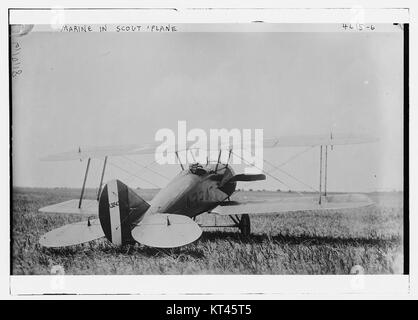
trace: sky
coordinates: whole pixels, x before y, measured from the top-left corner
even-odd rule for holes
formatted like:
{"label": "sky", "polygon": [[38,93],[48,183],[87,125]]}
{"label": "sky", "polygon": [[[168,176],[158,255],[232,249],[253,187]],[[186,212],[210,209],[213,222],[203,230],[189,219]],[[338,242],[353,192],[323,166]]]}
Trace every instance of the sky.
{"label": "sky", "polygon": [[[39,161],[43,156],[84,146],[99,146],[154,142],[155,133],[162,128],[177,130],[177,121],[186,120],[188,129],[201,128],[205,130],[222,128],[263,129],[265,138],[306,134],[348,133],[373,135],[379,138],[378,143],[338,147],[328,153],[328,189],[332,191],[386,191],[403,190],[403,32],[305,32],[274,32],[220,32],[218,27],[215,32],[133,33],[69,33],[33,31],[26,35],[15,39],[20,44],[19,60],[22,73],[12,80],[13,185],[33,187],[81,187],[86,161],[52,162]],[[296,155],[300,155],[282,167],[289,175],[276,170],[275,175],[283,184],[274,179],[253,183],[243,183],[240,187],[257,189],[306,190],[306,185],[319,188],[319,149],[279,148],[264,151],[264,159],[277,165]],[[112,158],[104,179],[118,178],[134,187],[162,187],[180,170],[177,165],[152,166],[160,175],[139,168],[154,161],[153,155],[127,158]],[[102,160],[93,160],[87,186],[96,188],[99,182]],[[236,166],[235,171],[240,172],[244,167]],[[290,176],[303,181],[303,186]]]}

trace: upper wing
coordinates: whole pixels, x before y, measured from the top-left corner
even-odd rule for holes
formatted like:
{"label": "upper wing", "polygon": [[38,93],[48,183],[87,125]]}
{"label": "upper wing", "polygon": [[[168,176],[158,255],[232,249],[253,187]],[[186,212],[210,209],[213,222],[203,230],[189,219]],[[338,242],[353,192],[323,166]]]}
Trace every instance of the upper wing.
{"label": "upper wing", "polygon": [[[368,143],[378,141],[374,137],[362,135],[357,135],[340,134],[332,136],[324,135],[287,136],[279,138],[264,139],[257,144],[254,140],[243,141],[241,145],[241,149],[253,148],[259,145],[264,148],[287,147],[315,146],[326,145],[342,145]],[[51,155],[41,158],[41,160],[48,161],[80,160],[90,158],[103,158],[107,156],[136,155],[155,154],[160,143],[148,143],[150,144],[136,145],[113,146],[95,147],[79,147],[69,151]],[[217,145],[210,144],[207,151],[214,150],[227,150],[233,148],[229,143],[224,143],[219,140]],[[183,151],[196,148],[193,147],[195,141],[188,143],[181,148],[176,144],[172,146],[172,151]]]}
{"label": "upper wing", "polygon": [[136,145],[111,146],[95,147],[79,147],[73,150],[68,151],[51,155],[41,158],[41,160],[46,161],[57,161],[74,160],[78,160],[90,158],[103,158],[107,156],[133,155],[148,154],[154,153],[156,148],[159,144]]}
{"label": "upper wing", "polygon": [[79,199],[73,199],[67,201],[52,205],[41,208],[37,211],[44,213],[60,213],[75,214],[91,216],[98,215],[98,202],[95,200],[91,200],[83,199],[82,202],[81,208],[79,208]]}
{"label": "upper wing", "polygon": [[303,211],[326,210],[332,210],[356,208],[367,206],[374,204],[366,195],[360,194],[341,194],[337,195],[322,196],[321,200],[321,204],[319,204],[319,196],[314,197],[310,196],[304,197],[287,197],[270,200],[259,200],[243,202],[238,202],[234,201],[226,202],[212,210],[212,212],[222,215],[247,214],[278,214],[288,212]]}
{"label": "upper wing", "polygon": [[336,134],[338,135],[311,135],[289,136],[285,136],[277,138],[267,139],[264,140],[263,143],[264,148],[283,147],[287,147],[320,146],[325,146],[358,144],[369,143],[378,141],[378,139],[372,136],[368,135]]}

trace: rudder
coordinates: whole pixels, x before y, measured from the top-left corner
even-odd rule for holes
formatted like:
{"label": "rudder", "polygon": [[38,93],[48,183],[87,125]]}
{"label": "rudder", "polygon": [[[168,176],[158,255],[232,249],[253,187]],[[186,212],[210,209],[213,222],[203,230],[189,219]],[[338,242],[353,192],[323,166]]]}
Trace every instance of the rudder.
{"label": "rudder", "polygon": [[104,233],[107,239],[116,245],[122,245],[134,241],[130,232],[141,219],[150,206],[150,205],[125,184],[120,181],[115,179],[108,182],[104,187],[100,195],[99,202],[99,219]]}

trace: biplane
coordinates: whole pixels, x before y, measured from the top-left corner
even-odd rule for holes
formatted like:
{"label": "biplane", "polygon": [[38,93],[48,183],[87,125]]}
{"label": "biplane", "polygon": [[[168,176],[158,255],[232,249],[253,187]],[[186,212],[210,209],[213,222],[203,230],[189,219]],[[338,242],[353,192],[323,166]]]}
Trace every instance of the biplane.
{"label": "biplane", "polygon": [[[230,216],[231,224],[216,227],[238,228],[244,237],[249,237],[251,232],[250,215],[263,215],[302,211],[353,209],[373,205],[372,201],[364,194],[327,194],[327,182],[328,152],[335,146],[367,143],[376,141],[374,137],[345,135],[335,136],[326,136],[287,137],[263,140],[262,148],[295,147],[305,146],[320,149],[319,191],[315,196],[301,194],[294,196],[252,201],[236,201],[233,196],[239,182],[258,181],[266,179],[267,172],[249,174],[245,173],[235,173],[229,160],[234,150],[220,146],[218,160],[214,162],[208,161],[204,164],[196,162],[186,166],[180,162],[181,171],[148,202],[143,199],[132,189],[118,179],[113,179],[103,184],[108,157],[151,154],[155,152],[155,144],[112,147],[80,148],[71,151],[48,156],[42,159],[48,161],[87,160],[86,168],[80,198],[44,207],[38,210],[43,213],[74,214],[85,216],[86,220],[57,228],[40,237],[40,245],[47,247],[63,247],[85,243],[104,237],[113,244],[118,246],[135,242],[152,247],[167,248],[179,247],[191,243],[200,237],[204,226],[197,223],[195,218],[202,213]],[[85,188],[91,159],[104,159],[96,200],[84,199]],[[221,152],[229,152],[228,161],[221,163]],[[178,152],[189,150],[175,150],[178,159]]]}

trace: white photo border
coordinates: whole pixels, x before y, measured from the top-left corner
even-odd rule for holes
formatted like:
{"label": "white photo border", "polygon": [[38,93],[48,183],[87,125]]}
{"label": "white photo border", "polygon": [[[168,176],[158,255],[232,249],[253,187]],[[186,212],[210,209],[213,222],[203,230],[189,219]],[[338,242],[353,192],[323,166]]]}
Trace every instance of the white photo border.
{"label": "white photo border", "polygon": [[[189,298],[193,296],[200,298],[211,298],[215,295],[220,298],[228,298],[232,296],[240,299],[251,297],[271,298],[298,297],[302,294],[310,293],[312,298],[316,296],[359,294],[364,296],[371,295],[392,295],[397,297],[411,293],[411,275],[365,275],[361,277],[345,275],[327,276],[299,275],[295,276],[273,275],[233,275],[229,276],[217,275],[192,275],[170,276],[166,275],[128,276],[10,276],[10,265],[1,267],[1,286],[7,282],[8,289],[6,295],[25,297],[47,294],[67,294],[82,295],[119,294],[158,297],[172,297]],[[33,8],[31,2],[19,2],[19,7],[8,1],[8,15],[11,24],[48,24],[64,9],[65,23],[77,24],[84,23],[130,23],[134,19],[139,19],[143,22],[188,23],[248,23],[254,21],[262,21],[272,23],[341,23],[355,21],[359,11],[363,12],[364,22],[383,23],[410,23],[410,8],[391,8],[381,9],[354,5],[350,8],[340,9],[335,7],[338,3],[328,1],[328,9],[314,8],[277,8],[271,1],[263,2],[270,4],[270,9],[251,9],[251,4],[246,8],[223,9],[221,4],[215,11],[204,8],[214,7],[205,0],[198,10],[193,2],[181,1],[174,11],[172,2],[164,1],[153,2],[143,7],[161,7],[157,10],[147,9],[102,9],[72,8],[66,1],[61,8],[49,1],[43,3],[51,5],[39,9]],[[10,260],[10,216],[3,214],[1,219],[1,252],[7,252],[7,259]],[[3,172],[3,168],[2,173],[3,183],[1,191],[10,209],[11,193],[9,172]],[[410,102],[410,146],[416,145],[417,129],[411,123],[416,122],[415,113]],[[9,77],[4,73],[2,77],[4,97],[9,98]],[[8,126],[2,126],[2,144],[10,143]],[[418,154],[410,147],[410,163],[416,162]],[[3,157],[2,167],[10,168],[10,158]],[[410,212],[416,212],[416,201],[410,198]],[[410,248],[416,248],[417,240],[415,236],[410,242]],[[411,192],[416,190],[415,181],[410,178]],[[416,168],[411,166],[410,177],[416,177]],[[412,213],[410,219],[410,226],[417,225]],[[8,35],[2,31],[3,44],[7,41]],[[417,34],[415,24],[410,30],[410,34]],[[414,56],[415,44],[413,49],[411,45],[410,57]],[[2,49],[2,57],[7,57],[7,52]],[[417,72],[409,76],[415,81]],[[411,97],[414,87],[411,81],[410,86]],[[2,107],[3,116],[8,108]],[[92,1],[82,3],[87,7]],[[411,71],[416,61],[411,61]],[[416,261],[415,257],[413,262],[411,256],[411,267]],[[4,67],[8,60],[2,59]],[[9,117],[1,116],[4,122]],[[107,1],[110,5],[119,3]],[[313,6],[308,2],[304,6]]]}

